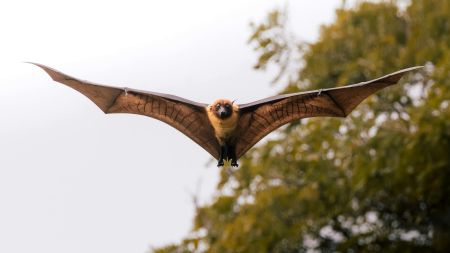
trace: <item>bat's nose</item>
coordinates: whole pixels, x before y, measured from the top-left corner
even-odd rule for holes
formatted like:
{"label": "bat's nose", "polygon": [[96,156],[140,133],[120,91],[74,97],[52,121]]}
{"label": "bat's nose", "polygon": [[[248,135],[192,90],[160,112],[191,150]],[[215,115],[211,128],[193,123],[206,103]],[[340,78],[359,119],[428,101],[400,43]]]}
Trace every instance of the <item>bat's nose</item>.
{"label": "bat's nose", "polygon": [[219,117],[223,119],[224,119],[230,116],[230,111],[225,108],[221,108],[218,112]]}

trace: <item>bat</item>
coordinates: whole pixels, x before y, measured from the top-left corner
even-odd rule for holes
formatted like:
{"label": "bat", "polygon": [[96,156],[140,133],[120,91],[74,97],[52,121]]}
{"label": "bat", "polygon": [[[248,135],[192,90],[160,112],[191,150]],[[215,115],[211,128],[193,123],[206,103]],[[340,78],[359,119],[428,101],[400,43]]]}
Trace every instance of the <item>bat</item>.
{"label": "bat", "polygon": [[413,67],[401,70],[376,79],[351,85],[333,88],[279,95],[274,96],[248,103],[239,105],[227,99],[219,99],[210,104],[194,102],[174,95],[102,85],[78,79],[41,64],[32,63],[47,72],[54,81],[64,84],[78,91],[90,99],[105,113],[128,113],[142,115],[154,118],[164,122],[180,131],[199,145],[219,161],[217,167],[224,166],[224,161],[231,161],[231,166],[238,166],[237,160],[241,157],[262,138],[278,128],[290,122],[304,118],[324,116],[331,117],[345,117],[368,96],[385,87],[396,84],[404,74],[423,67],[421,66]]}

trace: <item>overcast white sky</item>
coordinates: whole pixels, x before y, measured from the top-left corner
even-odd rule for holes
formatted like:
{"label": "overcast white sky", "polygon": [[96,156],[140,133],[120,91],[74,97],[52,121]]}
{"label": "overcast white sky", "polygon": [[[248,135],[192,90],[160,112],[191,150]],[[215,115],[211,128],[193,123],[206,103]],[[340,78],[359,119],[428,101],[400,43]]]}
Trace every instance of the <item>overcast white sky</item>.
{"label": "overcast white sky", "polygon": [[[75,91],[54,82],[41,69],[21,62],[32,61],[47,65],[79,78],[105,84],[129,87],[179,95],[195,101],[208,103],[219,97],[236,99],[240,104],[275,94],[276,89],[268,87],[273,75],[252,70],[257,56],[246,42],[250,33],[249,22],[262,20],[268,11],[277,6],[284,6],[286,1],[251,0],[215,1],[210,0],[122,1],[53,1],[49,0],[31,1],[2,1],[0,8],[0,253],[35,253],[144,253],[151,247],[177,241],[189,232],[194,211],[191,194],[198,194],[203,202],[212,198],[219,171],[213,164],[207,165],[210,158],[206,152],[185,136],[165,124],[149,118],[133,115],[105,115],[89,100]],[[290,24],[298,37],[311,41],[317,37],[319,25],[333,21],[335,9],[342,0],[288,1],[290,10]]]}

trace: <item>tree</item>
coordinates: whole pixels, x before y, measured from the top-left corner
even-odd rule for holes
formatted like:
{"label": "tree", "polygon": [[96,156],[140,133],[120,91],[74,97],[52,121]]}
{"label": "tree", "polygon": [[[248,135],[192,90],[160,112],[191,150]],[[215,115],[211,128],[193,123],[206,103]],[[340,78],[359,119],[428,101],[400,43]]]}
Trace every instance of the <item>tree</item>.
{"label": "tree", "polygon": [[[406,9],[400,9],[395,1],[383,2],[361,2],[354,7],[337,9],[335,23],[322,27],[318,41],[308,44],[292,41],[284,29],[285,12],[277,11],[270,13],[266,21],[254,26],[251,40],[260,56],[255,68],[262,69],[271,64],[279,66],[281,76],[285,76],[288,81],[282,92],[292,92],[308,89],[325,88],[363,81],[409,66],[426,65],[425,71],[411,75],[401,84],[379,92],[360,105],[347,119],[323,118],[307,119],[281,128],[275,137],[254,148],[241,162],[241,166],[233,171],[222,171],[218,197],[210,204],[197,209],[192,235],[179,244],[154,250],[159,253],[176,252],[305,252],[310,250],[350,252],[449,252],[450,243],[450,141],[450,2],[443,0],[412,0]],[[297,69],[287,68],[289,64]]]}

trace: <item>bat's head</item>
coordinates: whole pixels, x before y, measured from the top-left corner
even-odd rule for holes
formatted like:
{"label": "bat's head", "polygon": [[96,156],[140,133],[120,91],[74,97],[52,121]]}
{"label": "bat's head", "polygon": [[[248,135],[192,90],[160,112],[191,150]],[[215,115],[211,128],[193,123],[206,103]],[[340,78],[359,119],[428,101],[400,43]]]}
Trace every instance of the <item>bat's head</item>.
{"label": "bat's head", "polygon": [[232,101],[225,99],[219,99],[215,101],[215,102],[208,106],[208,108],[217,118],[222,119],[226,119],[232,116],[234,114],[232,113],[237,113],[238,108],[236,104],[234,104],[234,101]]}

